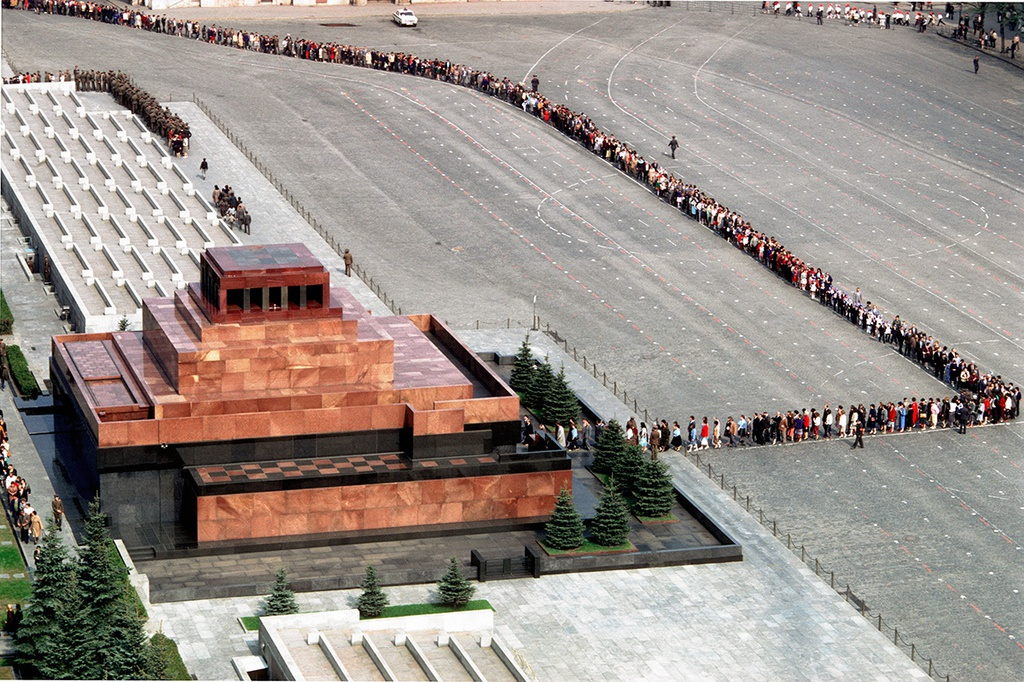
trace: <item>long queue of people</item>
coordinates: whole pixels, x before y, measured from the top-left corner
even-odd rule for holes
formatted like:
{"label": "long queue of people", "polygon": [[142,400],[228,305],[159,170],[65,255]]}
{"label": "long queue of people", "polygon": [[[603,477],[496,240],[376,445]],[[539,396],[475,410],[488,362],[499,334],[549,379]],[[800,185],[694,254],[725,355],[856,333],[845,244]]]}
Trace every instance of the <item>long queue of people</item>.
{"label": "long queue of people", "polygon": [[957,351],[905,321],[887,314],[864,298],[859,289],[848,291],[836,286],[830,274],[802,260],[771,236],[754,229],[748,221],[704,191],[675,176],[625,142],[600,129],[588,116],[552,101],[540,93],[536,79],[528,85],[446,60],[421,58],[405,52],[383,51],[329,42],[317,42],[287,35],[283,38],[149,14],[130,8],[122,8],[75,0],[10,0],[14,6],[50,13],[69,15],[271,54],[364,67],[418,76],[471,88],[519,107],[549,124],[647,186],[654,194],[755,258],[785,281],[833,310],[881,342],[894,347],[958,390],[972,391],[976,401],[998,401],[1014,392],[1013,385],[961,357]]}
{"label": "long queue of people", "polygon": [[[684,429],[679,422],[655,419],[649,424],[630,417],[625,426],[625,440],[653,456],[671,450],[678,452],[684,448],[689,452],[726,447],[768,446],[811,441],[853,438],[855,447],[862,446],[862,435],[887,434],[953,428],[963,434],[970,427],[1016,419],[1020,413],[1021,389],[1017,387],[995,399],[978,397],[967,392],[951,396],[872,403],[867,407],[862,403],[839,405],[834,409],[826,402],[820,410],[815,407],[778,411],[772,417],[768,411],[741,414],[738,419],[731,415],[724,420],[705,416],[699,421],[691,414]],[[593,443],[585,436],[580,446],[589,449]]]}
{"label": "long queue of people", "polygon": [[[4,481],[3,494],[4,506],[13,528],[17,530],[22,545],[27,547],[30,542],[38,548],[43,532],[44,526],[41,514],[35,509],[30,501],[31,487],[27,480],[19,475],[13,463],[6,423],[0,410],[0,467]],[[52,513],[59,529],[62,524],[64,513],[63,502],[55,495],[51,505]]]}

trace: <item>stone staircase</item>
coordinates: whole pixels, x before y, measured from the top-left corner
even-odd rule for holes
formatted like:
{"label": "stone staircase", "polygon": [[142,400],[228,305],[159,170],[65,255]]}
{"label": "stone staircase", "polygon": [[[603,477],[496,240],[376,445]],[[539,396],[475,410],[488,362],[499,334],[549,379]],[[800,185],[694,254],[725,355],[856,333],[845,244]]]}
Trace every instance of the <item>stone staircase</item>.
{"label": "stone staircase", "polygon": [[514,654],[493,635],[493,610],[365,620],[359,620],[357,610],[262,618],[259,637],[260,660],[235,659],[235,668],[241,679],[405,680],[414,681],[441,680],[477,680],[523,682],[529,678],[515,660]]}

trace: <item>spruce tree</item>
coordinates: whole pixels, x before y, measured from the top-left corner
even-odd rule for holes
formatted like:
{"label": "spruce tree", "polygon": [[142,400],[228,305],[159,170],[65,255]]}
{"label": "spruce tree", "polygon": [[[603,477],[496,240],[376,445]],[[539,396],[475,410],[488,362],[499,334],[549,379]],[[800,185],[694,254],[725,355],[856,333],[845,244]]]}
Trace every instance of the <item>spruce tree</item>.
{"label": "spruce tree", "polygon": [[536,364],[529,343],[529,333],[527,333],[516,355],[509,382],[512,389],[525,399],[530,390],[536,369]]}
{"label": "spruce tree", "polygon": [[448,568],[438,585],[438,597],[441,603],[457,609],[465,607],[473,597],[476,588],[465,578],[455,557],[452,557]]}
{"label": "spruce tree", "polygon": [[596,473],[611,474],[616,466],[616,462],[622,457],[626,446],[624,430],[618,420],[612,419],[606,426],[597,440],[593,449],[593,459],[591,467]]}
{"label": "spruce tree", "polygon": [[88,647],[79,658],[75,677],[90,679],[118,678],[122,679],[142,677],[145,670],[147,641],[143,632],[141,620],[129,593],[128,571],[117,555],[117,551],[106,528],[106,517],[100,510],[99,496],[90,503],[85,532],[85,544],[79,551],[76,575],[81,602],[81,611],[87,621]]}
{"label": "spruce tree", "polygon": [[545,357],[545,362],[536,370],[527,394],[527,404],[541,423],[549,423],[548,404],[555,378],[552,367]]}
{"label": "spruce tree", "polygon": [[57,678],[70,676],[70,671],[61,669],[53,664],[62,646],[58,618],[73,583],[74,567],[68,550],[61,538],[52,516],[48,520],[47,531],[43,537],[39,556],[35,564],[35,572],[30,599],[17,634],[15,661],[24,669],[26,678]]}
{"label": "spruce tree", "polygon": [[389,603],[388,597],[380,587],[376,570],[373,565],[369,565],[366,569],[366,573],[361,586],[362,592],[357,601],[357,607],[362,617],[368,618],[380,617]]}
{"label": "spruce tree", "polygon": [[675,490],[668,470],[668,466],[664,461],[648,459],[634,481],[633,490],[634,503],[633,510],[639,517],[658,518],[666,516],[670,513],[675,501]]}
{"label": "spruce tree", "polygon": [[574,392],[567,382],[565,375],[564,365],[561,365],[559,372],[555,375],[547,404],[547,410],[548,418],[553,422],[560,422],[569,434],[570,420],[578,420],[580,409],[579,403]]}
{"label": "spruce tree", "polygon": [[642,449],[637,445],[626,443],[622,453],[613,466],[612,473],[625,493],[631,496],[635,496],[635,483],[649,458],[645,456]]}
{"label": "spruce tree", "polygon": [[97,656],[95,650],[96,644],[92,641],[91,632],[93,624],[88,617],[81,589],[78,583],[76,572],[72,572],[69,580],[62,589],[62,596],[60,608],[56,616],[56,625],[59,631],[55,648],[47,662],[48,669],[42,669],[44,677],[68,679],[89,679],[88,672],[95,668]]}
{"label": "spruce tree", "polygon": [[262,613],[266,616],[296,614],[299,610],[294,594],[288,582],[286,569],[282,566],[276,573],[275,582],[271,593],[263,602]]}
{"label": "spruce tree", "polygon": [[546,535],[544,543],[555,550],[571,550],[579,548],[583,544],[585,525],[573,502],[571,493],[564,486],[558,495],[550,521],[546,525],[545,529]]}
{"label": "spruce tree", "polygon": [[600,502],[596,510],[596,515],[591,525],[591,540],[596,544],[607,547],[616,547],[626,542],[629,534],[629,511],[626,503],[613,477],[604,488]]}

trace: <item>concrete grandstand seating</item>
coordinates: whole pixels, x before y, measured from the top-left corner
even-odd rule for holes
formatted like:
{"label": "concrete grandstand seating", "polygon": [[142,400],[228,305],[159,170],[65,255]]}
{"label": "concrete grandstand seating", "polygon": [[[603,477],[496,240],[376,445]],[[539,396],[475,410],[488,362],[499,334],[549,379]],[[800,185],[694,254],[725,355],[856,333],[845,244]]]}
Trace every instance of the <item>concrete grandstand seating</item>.
{"label": "concrete grandstand seating", "polygon": [[49,139],[53,139],[55,134],[53,126],[48,118],[41,109],[37,114],[43,126],[43,134]]}
{"label": "concrete grandstand seating", "polygon": [[76,183],[81,189],[88,189],[89,184],[90,184],[88,175],[76,159],[71,159],[70,163]]}
{"label": "concrete grandstand seating", "polygon": [[56,167],[50,157],[44,157],[44,165],[50,176],[50,184],[59,189],[64,184],[62,176],[60,172]]}
{"label": "concrete grandstand seating", "polygon": [[70,83],[2,86],[2,97],[4,196],[32,219],[19,221],[39,249],[50,258],[52,276],[64,284],[55,288],[61,303],[72,308],[76,331],[112,331],[123,314],[133,321],[140,320],[140,292],[163,295],[198,279],[197,258],[205,247],[242,243],[239,236],[227,227],[167,151],[163,140],[147,131],[141,121],[110,99],[104,108],[98,105],[101,95],[78,96]]}
{"label": "concrete grandstand seating", "polygon": [[20,150],[9,130],[5,129],[3,132],[4,144],[8,152],[8,154],[12,159],[17,160],[20,156]]}
{"label": "concrete grandstand seating", "polygon": [[62,136],[57,136],[53,139],[59,150],[59,156],[62,162],[66,164],[72,162],[72,156],[67,144]]}

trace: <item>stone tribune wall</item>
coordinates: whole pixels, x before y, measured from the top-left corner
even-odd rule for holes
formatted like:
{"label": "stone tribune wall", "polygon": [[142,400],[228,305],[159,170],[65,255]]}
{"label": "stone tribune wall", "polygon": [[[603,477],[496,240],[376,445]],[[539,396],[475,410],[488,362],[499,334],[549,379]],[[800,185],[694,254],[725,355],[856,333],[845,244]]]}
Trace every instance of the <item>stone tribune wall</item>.
{"label": "stone tribune wall", "polygon": [[470,522],[537,519],[551,515],[557,493],[564,486],[571,489],[571,470],[514,474],[295,490],[204,496],[197,498],[197,534],[199,543],[208,542],[369,530],[381,528],[400,528]]}

